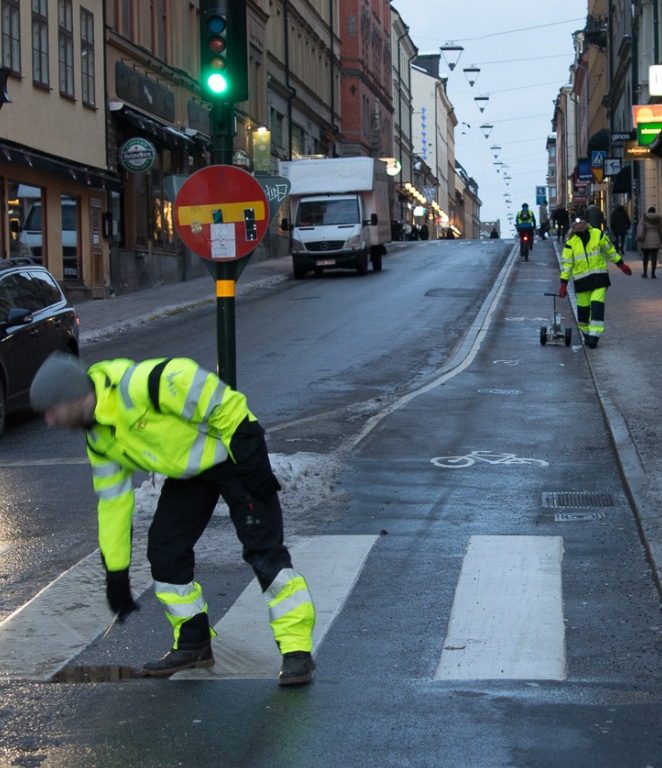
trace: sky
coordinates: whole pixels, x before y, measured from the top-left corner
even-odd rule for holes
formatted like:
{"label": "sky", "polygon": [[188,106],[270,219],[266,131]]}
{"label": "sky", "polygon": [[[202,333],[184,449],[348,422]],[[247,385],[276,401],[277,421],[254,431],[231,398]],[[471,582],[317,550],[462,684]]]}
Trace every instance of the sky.
{"label": "sky", "polygon": [[[513,0],[475,0],[469,3],[458,0],[393,0],[392,4],[409,27],[409,34],[420,53],[440,52],[440,48],[449,44],[464,48],[454,69],[450,69],[442,51],[440,74],[448,77],[447,92],[458,121],[455,131],[456,159],[477,183],[483,221],[501,220],[501,234],[510,236],[513,230],[508,220],[508,213],[516,214],[523,202],[527,202],[538,216],[535,193],[538,186],[546,186],[547,158],[546,141],[551,132],[554,104],[560,88],[569,82],[569,69],[574,60],[572,33],[586,25],[587,0],[556,0],[552,3],[524,3]],[[472,87],[463,69],[475,66],[480,70]],[[487,139],[480,126],[485,124],[494,126]],[[475,101],[476,97],[489,96],[489,101]],[[508,209],[506,194],[510,194],[512,203]],[[496,162],[507,165],[505,172]],[[504,180],[503,175],[510,175],[511,181]]]}

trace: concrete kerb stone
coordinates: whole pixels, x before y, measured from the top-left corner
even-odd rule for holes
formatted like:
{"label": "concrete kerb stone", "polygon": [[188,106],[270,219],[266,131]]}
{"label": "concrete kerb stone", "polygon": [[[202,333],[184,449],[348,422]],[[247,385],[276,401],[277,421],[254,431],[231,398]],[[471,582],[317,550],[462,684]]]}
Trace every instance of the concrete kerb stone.
{"label": "concrete kerb stone", "polygon": [[[653,508],[645,504],[646,490],[649,484],[644,464],[625,417],[603,390],[586,347],[582,344],[593,384],[616,457],[619,472],[628,501],[632,510],[642,543],[644,547],[658,592],[662,598],[662,575],[659,564],[662,564],[662,524],[659,513],[650,511]],[[577,321],[577,311],[576,298],[572,284],[568,283],[568,295],[576,325]],[[553,245],[560,269],[561,262],[558,244],[554,241]]]}

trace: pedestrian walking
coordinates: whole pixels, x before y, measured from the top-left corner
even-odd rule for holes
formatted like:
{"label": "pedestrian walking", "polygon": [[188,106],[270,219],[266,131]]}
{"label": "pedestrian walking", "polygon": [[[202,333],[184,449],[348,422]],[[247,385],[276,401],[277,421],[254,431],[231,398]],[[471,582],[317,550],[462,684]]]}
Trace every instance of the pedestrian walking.
{"label": "pedestrian walking", "polygon": [[612,211],[610,215],[610,228],[615,246],[619,253],[624,254],[626,247],[626,237],[631,225],[631,220],[625,208],[622,204],[617,204]]}
{"label": "pedestrian walking", "polygon": [[490,234],[490,239],[499,239],[499,233],[495,226],[493,227]]}
{"label": "pedestrian walking", "polygon": [[603,230],[605,222],[604,214],[597,204],[592,203],[586,208],[585,217],[586,221],[589,226],[596,229]]}
{"label": "pedestrian walking", "polygon": [[421,240],[428,240],[429,236],[429,229],[427,224],[423,223],[420,228],[419,233],[419,235]]}
{"label": "pedestrian walking", "polygon": [[598,229],[591,227],[584,218],[578,216],[573,223],[573,232],[568,238],[563,249],[561,259],[561,282],[559,294],[563,299],[567,294],[567,284],[572,276],[577,301],[577,314],[578,328],[583,334],[586,345],[590,348],[596,348],[604,329],[605,305],[606,292],[610,284],[607,257],[626,275],[631,275],[632,271],[617,252],[608,237]]}
{"label": "pedestrian walking", "polygon": [[282,512],[278,497],[279,484],[271,468],[262,428],[247,407],[245,396],[188,358],[155,359],[137,363],[127,359],[108,360],[86,367],[76,356],[53,352],[38,371],[30,389],[32,409],[43,414],[48,427],[84,428],[98,506],[99,545],[106,574],[106,596],[111,609],[121,622],[137,607],[130,590],[131,526],[134,509],[133,475],[137,469],[166,475],[148,535],[147,554],[157,596],[175,633],[172,648],[160,659],[143,666],[145,676],[164,677],[183,669],[214,665],[206,600],[194,575],[194,547],[209,522],[220,496],[227,504],[246,562],[252,566],[267,604],[272,631],[283,658],[278,684],[291,685],[310,682],[315,665],[311,653],[315,610],[305,580],[294,568],[283,538]]}
{"label": "pedestrian walking", "polygon": [[636,239],[642,252],[643,270],[642,277],[646,279],[649,262],[651,270],[651,278],[656,279],[655,273],[657,265],[658,252],[662,243],[662,217],[656,213],[655,207],[650,206],[644,215],[640,218],[637,229]]}
{"label": "pedestrian walking", "polygon": [[540,235],[542,240],[545,240],[550,229],[548,207],[545,199],[541,205],[540,203],[539,209],[539,213]]}
{"label": "pedestrian walking", "polygon": [[557,239],[560,243],[565,238],[569,225],[569,215],[566,208],[562,206],[557,206],[552,214],[552,218],[557,230]]}

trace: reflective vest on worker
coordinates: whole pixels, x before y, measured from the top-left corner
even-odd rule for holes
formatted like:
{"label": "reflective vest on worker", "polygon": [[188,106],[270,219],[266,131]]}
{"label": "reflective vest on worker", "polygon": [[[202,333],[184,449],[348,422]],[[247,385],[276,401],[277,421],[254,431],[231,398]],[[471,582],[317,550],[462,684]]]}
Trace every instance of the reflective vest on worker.
{"label": "reflective vest on worker", "polygon": [[92,466],[94,489],[98,496],[99,544],[108,571],[118,571],[128,567],[131,559],[131,522],[134,510],[133,473],[137,470],[159,473],[174,478],[187,478],[197,475],[231,456],[230,441],[239,424],[247,417],[252,421],[256,420],[247,407],[245,397],[188,358],[175,358],[166,370],[158,369],[163,360],[149,360],[137,363],[127,359],[118,359],[92,365],[88,372],[96,391],[95,426],[87,432],[88,455]]}
{"label": "reflective vest on worker", "polygon": [[622,259],[607,236],[601,230],[587,226],[588,238],[585,245],[578,232],[569,237],[562,252],[561,263],[561,280],[568,282],[573,277],[574,286],[577,293],[588,291],[610,286],[607,258],[617,265]]}

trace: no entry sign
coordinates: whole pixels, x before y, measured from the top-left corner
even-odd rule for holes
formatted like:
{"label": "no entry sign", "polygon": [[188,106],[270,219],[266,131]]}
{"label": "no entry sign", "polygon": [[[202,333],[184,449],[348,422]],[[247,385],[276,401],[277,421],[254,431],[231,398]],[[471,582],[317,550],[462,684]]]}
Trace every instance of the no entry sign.
{"label": "no entry sign", "polygon": [[254,250],[266,233],[269,221],[269,205],[263,188],[248,172],[232,166],[212,165],[195,172],[184,182],[175,199],[175,223],[178,234],[189,249],[203,258],[219,261],[228,261],[242,258]]}

